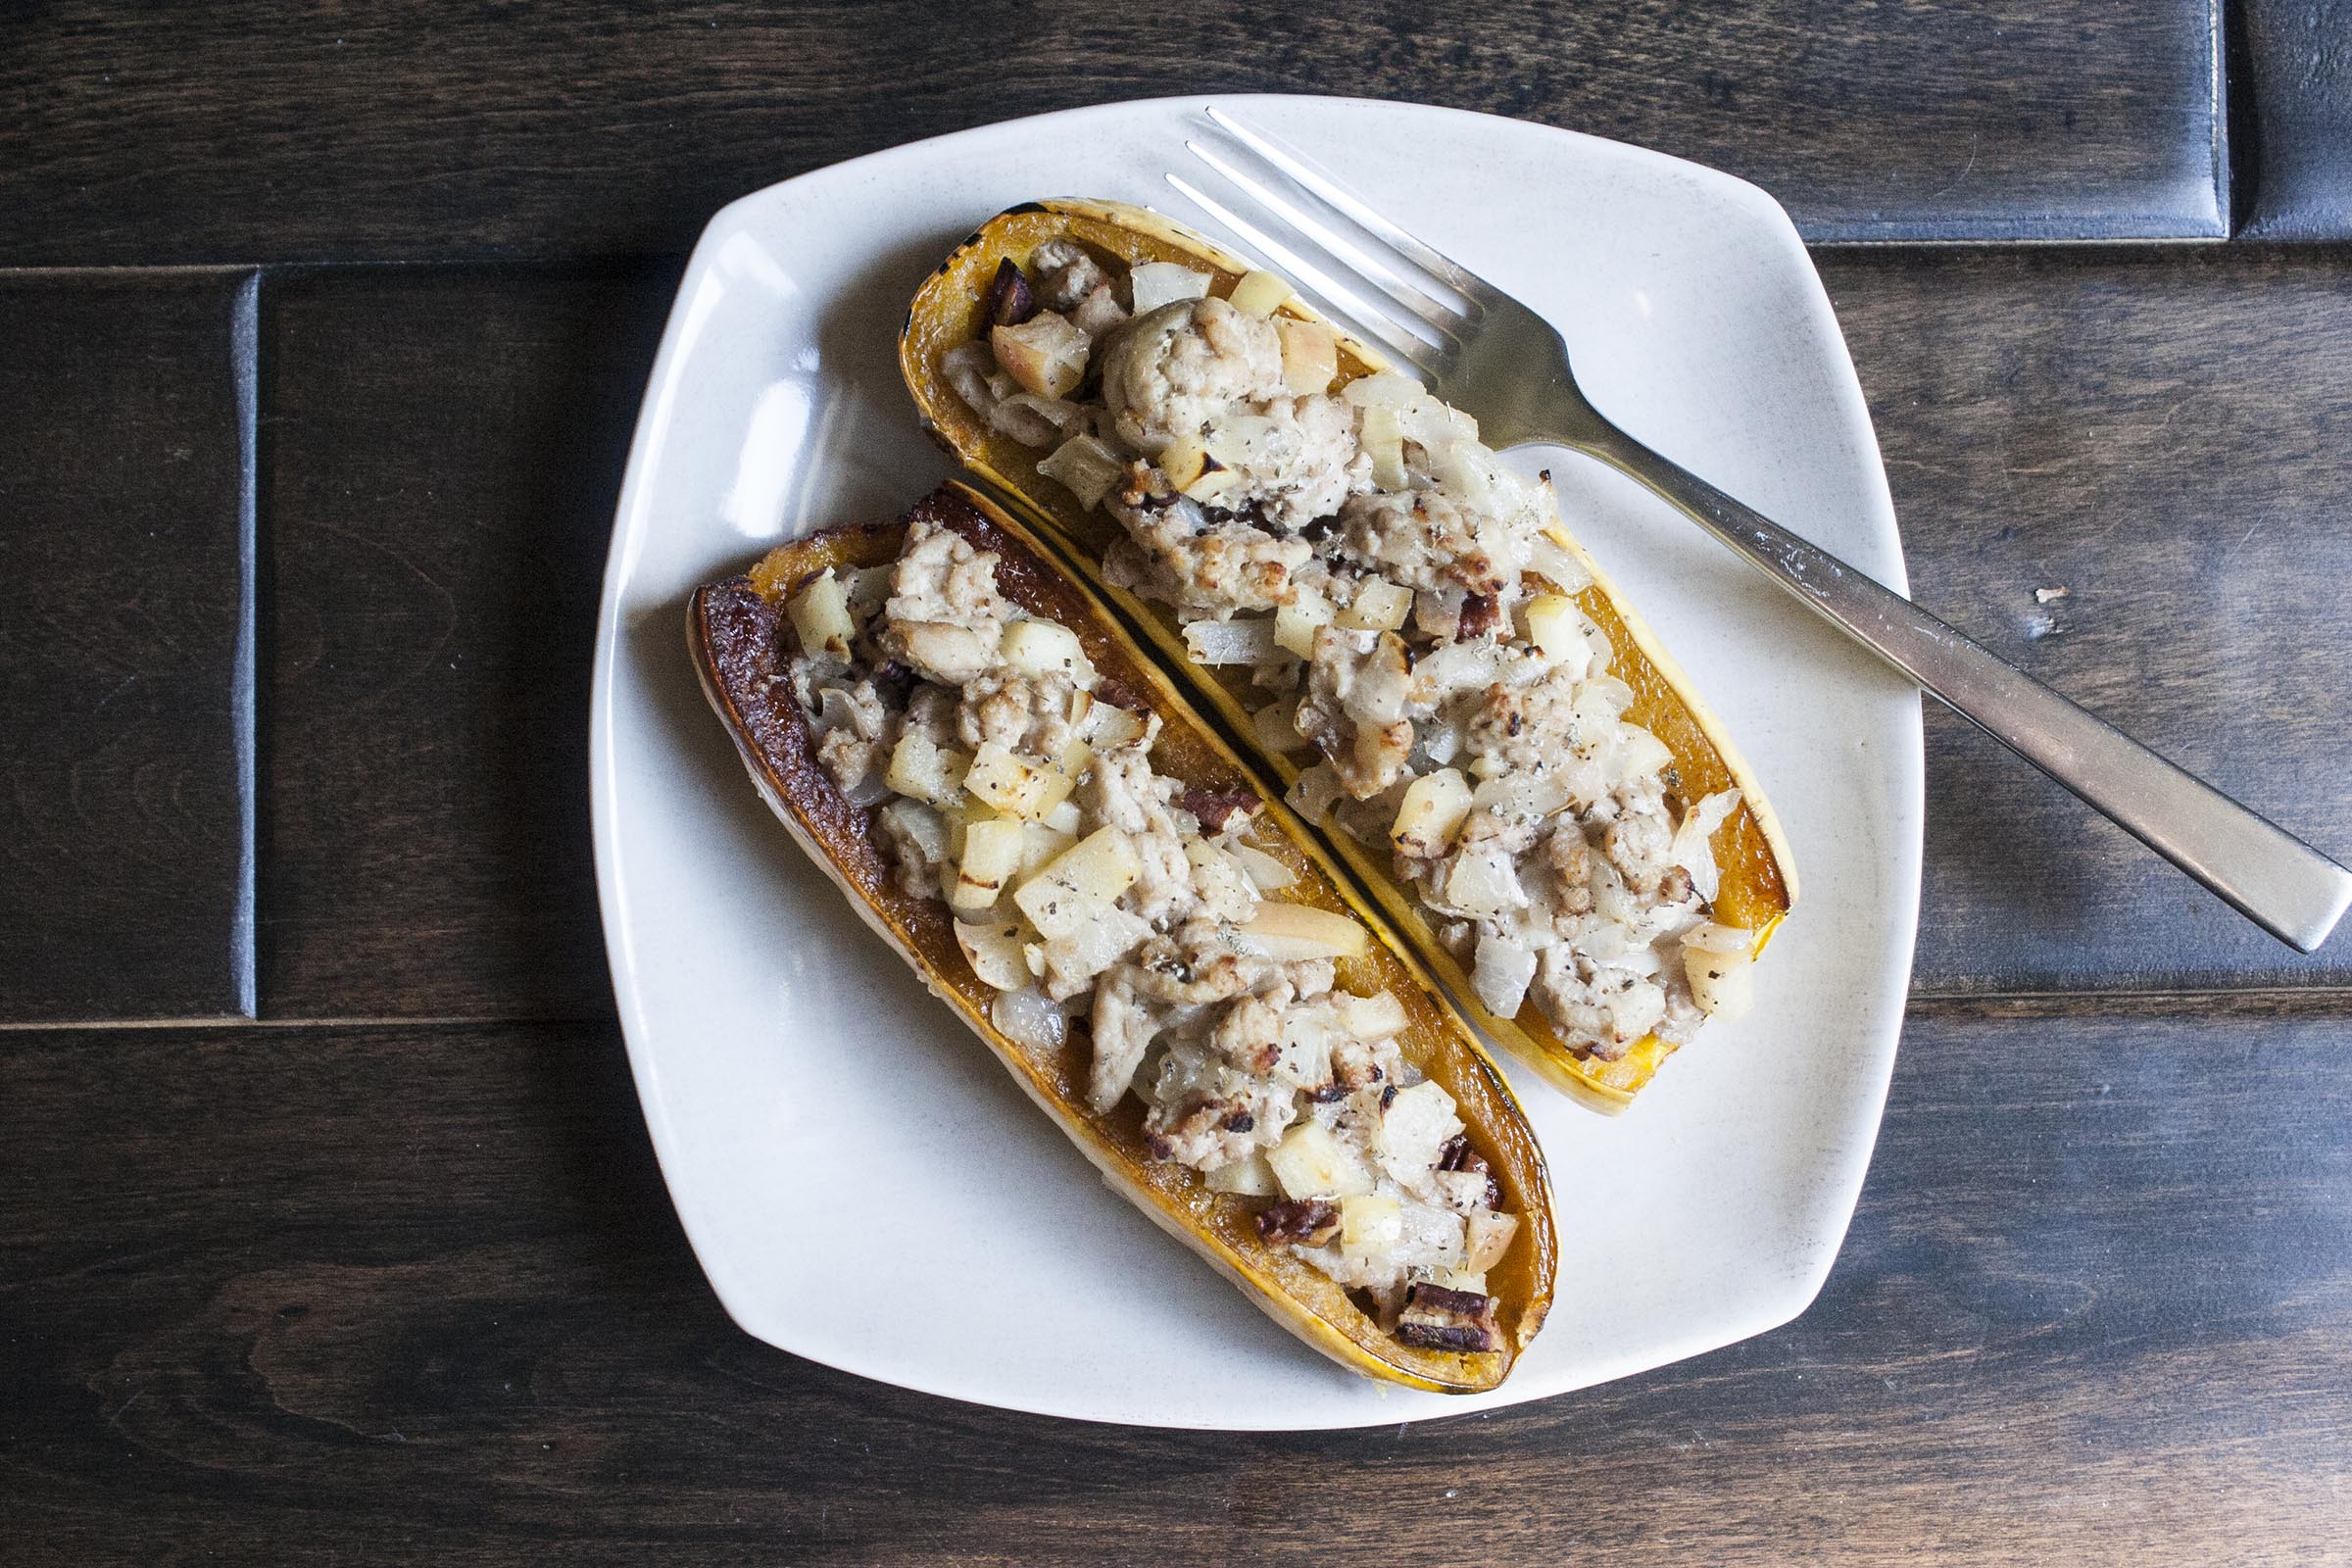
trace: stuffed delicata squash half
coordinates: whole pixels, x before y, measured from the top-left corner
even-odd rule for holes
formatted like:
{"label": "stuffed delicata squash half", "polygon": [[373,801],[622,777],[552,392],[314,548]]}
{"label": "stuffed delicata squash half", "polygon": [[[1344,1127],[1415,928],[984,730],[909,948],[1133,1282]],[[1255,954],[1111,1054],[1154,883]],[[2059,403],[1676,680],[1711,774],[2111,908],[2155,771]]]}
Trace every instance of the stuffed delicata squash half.
{"label": "stuffed delicata squash half", "polygon": [[1114,1188],[1215,1265],[1287,1328],[1352,1371],[1426,1390],[1468,1393],[1497,1386],[1544,1320],[1556,1249],[1541,1151],[1497,1070],[1416,966],[1351,906],[1309,836],[1175,690],[1105,609],[1016,523],[970,491],[950,485],[890,525],[834,529],[783,545],[740,577],[697,590],[689,640],[708,694],[771,806],[867,921],[982,1040]]}
{"label": "stuffed delicata squash half", "polygon": [[1709,1018],[1745,1010],[1753,962],[1793,901],[1796,880],[1786,841],[1754,781],[1683,675],[1558,520],[1549,483],[1519,479],[1477,440],[1477,424],[1315,318],[1280,278],[1245,266],[1153,213],[1106,202],[1054,201],[1009,210],[967,240],[917,292],[902,339],[902,370],[928,428],[958,460],[1001,485],[1080,564],[1273,777],[1483,1029],[1595,1109],[1618,1111]]}

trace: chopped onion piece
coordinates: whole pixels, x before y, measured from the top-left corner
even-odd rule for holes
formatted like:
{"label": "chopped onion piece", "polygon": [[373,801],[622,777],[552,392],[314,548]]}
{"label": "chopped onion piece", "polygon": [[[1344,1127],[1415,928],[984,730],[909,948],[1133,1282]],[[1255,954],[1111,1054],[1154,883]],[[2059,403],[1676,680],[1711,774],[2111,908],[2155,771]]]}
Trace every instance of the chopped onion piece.
{"label": "chopped onion piece", "polygon": [[1392,407],[1415,402],[1426,396],[1426,389],[1416,379],[1394,372],[1382,372],[1357,378],[1348,383],[1341,395],[1347,402],[1358,408],[1381,406]]}
{"label": "chopped onion piece", "polygon": [[1260,317],[1268,316],[1291,296],[1291,286],[1279,275],[1263,270],[1251,270],[1238,280],[1228,297],[1228,303],[1245,314]]}
{"label": "chopped onion piece", "polygon": [[1271,902],[1261,905],[1255,916],[1247,924],[1233,929],[1235,944],[1278,962],[1360,956],[1369,950],[1369,937],[1361,923],[1347,915],[1302,905]]}
{"label": "chopped onion piece", "polygon": [[1260,616],[1219,621],[1208,619],[1192,621],[1182,628],[1188,651],[1195,662],[1211,665],[1238,664],[1255,665],[1276,662],[1290,657],[1277,642],[1275,617]]}
{"label": "chopped onion piece", "polygon": [[1685,944],[1683,955],[1684,969],[1695,1004],[1709,1016],[1728,1020],[1744,1014],[1752,1004],[1752,959],[1748,956],[1716,953]]}
{"label": "chopped onion piece", "polygon": [[1632,724],[1621,723],[1615,732],[1616,747],[1610,770],[1611,783],[1622,783],[1655,774],[1674,761],[1672,751],[1650,731]]}
{"label": "chopped onion piece", "polygon": [[1510,855],[1500,850],[1461,853],[1453,861],[1445,885],[1445,901],[1448,906],[1474,917],[1491,917],[1527,906],[1527,898],[1516,877]]}
{"label": "chopped onion piece", "polygon": [[1091,510],[1124,480],[1128,466],[1107,445],[1093,435],[1082,434],[1071,437],[1038,465],[1039,472],[1062,484],[1085,507]]}
{"label": "chopped onion piece", "polygon": [[1258,742],[1270,752],[1279,755],[1297,754],[1308,749],[1310,743],[1298,730],[1295,720],[1296,708],[1292,702],[1278,700],[1258,710],[1252,715],[1252,727]]}
{"label": "chopped onion piece", "polygon": [[989,1015],[993,1024],[1009,1039],[1027,1051],[1044,1054],[1060,1050],[1066,1035],[1066,1019],[1058,1007],[1034,987],[1025,986],[1019,989],[1004,990],[993,1000]]}
{"label": "chopped onion piece", "polygon": [[1133,315],[1139,317],[1173,302],[1202,298],[1210,291],[1210,275],[1171,263],[1141,263],[1130,270]]}
{"label": "chopped onion piece", "polygon": [[[1363,451],[1371,459],[1373,483],[1382,489],[1393,492],[1405,490],[1411,481],[1403,461],[1401,428],[1395,407],[1384,403],[1375,403],[1364,408],[1359,425],[1359,442]],[[1350,383],[1350,390],[1362,382]]]}
{"label": "chopped onion piece", "polygon": [[1415,666],[1416,676],[1430,684],[1438,701],[1454,692],[1474,687],[1485,688],[1494,682],[1498,654],[1492,643],[1475,641],[1444,644],[1419,660]]}
{"label": "chopped onion piece", "polygon": [[990,986],[1004,993],[1027,988],[1032,977],[1024,960],[1018,924],[1007,921],[977,924],[957,920],[954,922],[956,941],[976,976]]}
{"label": "chopped onion piece", "polygon": [[1492,1016],[1506,1019],[1516,1016],[1537,971],[1538,955],[1513,937],[1483,930],[1477,944],[1472,985],[1482,1005]]}
{"label": "chopped onion piece", "polygon": [[1049,398],[1026,392],[1017,392],[1004,400],[1006,406],[1034,413],[1057,429],[1065,432],[1085,416],[1084,407],[1060,398]]}
{"label": "chopped onion piece", "polygon": [[1298,880],[1292,869],[1278,858],[1251,845],[1236,843],[1229,850],[1252,885],[1262,893],[1276,892],[1293,885]]}
{"label": "chopped onion piece", "polygon": [[1335,770],[1327,763],[1318,763],[1302,771],[1286,794],[1286,802],[1311,824],[1320,824],[1345,791]]}
{"label": "chopped onion piece", "polygon": [[1735,789],[1712,794],[1699,801],[1687,812],[1674,835],[1670,851],[1672,862],[1688,870],[1700,897],[1712,902],[1720,888],[1720,872],[1710,840],[1740,802],[1740,792]]}
{"label": "chopped onion piece", "polygon": [[1591,585],[1592,579],[1590,572],[1568,548],[1547,535],[1538,535],[1528,541],[1525,566],[1545,578],[1560,593],[1573,594]]}
{"label": "chopped onion piece", "polygon": [[1684,946],[1721,955],[1753,956],[1755,932],[1744,928],[1709,921],[1697,925],[1683,936]]}

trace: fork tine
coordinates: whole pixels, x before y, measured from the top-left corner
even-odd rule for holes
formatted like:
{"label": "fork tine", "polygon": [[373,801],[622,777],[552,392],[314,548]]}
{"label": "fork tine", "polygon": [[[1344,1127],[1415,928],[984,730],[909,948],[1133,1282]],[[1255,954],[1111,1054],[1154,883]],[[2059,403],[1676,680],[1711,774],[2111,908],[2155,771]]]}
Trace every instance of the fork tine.
{"label": "fork tine", "polygon": [[1382,313],[1366,309],[1359,297],[1288,246],[1283,244],[1172,172],[1164,176],[1169,184],[1214,218],[1286,273],[1293,284],[1311,306],[1352,336],[1430,374],[1436,374],[1443,357],[1440,349]]}
{"label": "fork tine", "polygon": [[1208,119],[1269,165],[1353,221],[1369,235],[1383,241],[1419,268],[1483,310],[1508,298],[1485,280],[1393,222],[1344,186],[1270,136],[1245,125],[1213,104],[1205,110]]}
{"label": "fork tine", "polygon": [[1435,298],[1400,270],[1333,233],[1255,178],[1199,141],[1187,140],[1186,148],[1294,233],[1339,264],[1360,275],[1397,308],[1412,316],[1443,340],[1449,341],[1465,319],[1464,313]]}

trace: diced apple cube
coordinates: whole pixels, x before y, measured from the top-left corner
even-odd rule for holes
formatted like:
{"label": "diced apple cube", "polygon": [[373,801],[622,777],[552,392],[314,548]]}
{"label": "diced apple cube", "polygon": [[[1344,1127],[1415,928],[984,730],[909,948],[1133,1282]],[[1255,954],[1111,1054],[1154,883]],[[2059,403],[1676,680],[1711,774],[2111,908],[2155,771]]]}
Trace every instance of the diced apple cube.
{"label": "diced apple cube", "polygon": [[1753,993],[1752,980],[1753,959],[1749,955],[1718,953],[1688,945],[1683,949],[1683,962],[1694,1004],[1708,1015],[1728,1021],[1743,1015],[1752,1007]]}
{"label": "diced apple cube", "polygon": [[999,365],[1025,390],[1041,398],[1063,399],[1084,380],[1093,341],[1077,324],[1053,312],[1043,310],[1025,323],[993,326],[989,337]]}
{"label": "diced apple cube", "polygon": [[1340,1203],[1341,1226],[1339,1243],[1342,1253],[1353,1258],[1375,1258],[1393,1251],[1402,1237],[1402,1218],[1399,1200],[1393,1197],[1366,1194],[1347,1197]]}
{"label": "diced apple cube", "polygon": [[1128,836],[1107,825],[1080,841],[1016,888],[1013,902],[1049,941],[1069,938],[1102,910],[1110,907],[1142,872],[1140,856]]}
{"label": "diced apple cube", "polygon": [[974,754],[962,785],[973,798],[1000,811],[1028,819],[1041,818],[1069,795],[1074,782],[1064,774],[1025,760],[998,742],[984,742]]}
{"label": "diced apple cube", "polygon": [[1529,637],[1550,661],[1583,663],[1590,662],[1591,647],[1584,633],[1582,612],[1573,599],[1563,594],[1544,593],[1536,596],[1528,605],[1526,611]]}
{"label": "diced apple cube", "polygon": [[1293,396],[1305,397],[1325,392],[1337,373],[1337,345],[1333,332],[1325,324],[1280,317],[1276,321],[1286,388]]}
{"label": "diced apple cube", "polygon": [[1209,461],[1207,450],[1199,440],[1188,437],[1178,437],[1167,444],[1159,454],[1157,462],[1163,475],[1171,486],[1179,491],[1186,491],[1201,477]]}
{"label": "diced apple cube", "polygon": [[966,828],[955,889],[950,901],[956,908],[966,910],[989,909],[1019,870],[1023,848],[1023,822],[1008,816],[971,822]]}
{"label": "diced apple cube", "polygon": [[1333,622],[1335,613],[1331,603],[1319,593],[1302,593],[1293,603],[1279,607],[1275,618],[1275,642],[1285,650],[1304,660],[1313,657],[1315,630]]}
{"label": "diced apple cube", "polygon": [[1145,733],[1145,721],[1132,710],[1095,698],[1077,724],[1078,735],[1096,750],[1105,750],[1129,743]]}
{"label": "diced apple cube", "polygon": [[1384,991],[1368,996],[1359,997],[1342,993],[1338,999],[1345,1027],[1350,1036],[1359,1041],[1370,1042],[1396,1035],[1405,1029],[1408,1019],[1403,1004],[1391,992]]}
{"label": "diced apple cube", "polygon": [[1338,611],[1335,617],[1338,625],[1357,629],[1392,630],[1403,626],[1414,603],[1412,590],[1377,577],[1359,580],[1351,605]]}
{"label": "diced apple cube", "polygon": [[1017,875],[1024,878],[1034,873],[1071,848],[1076,841],[1073,833],[1059,830],[1039,822],[1022,822],[1020,826],[1021,836],[1021,857]]}
{"label": "diced apple cube", "polygon": [[1279,1192],[1275,1178],[1262,1153],[1253,1152],[1240,1159],[1205,1172],[1205,1184],[1210,1191],[1251,1197],[1273,1197]]}
{"label": "diced apple cube", "polygon": [[1069,674],[1081,688],[1090,689],[1096,683],[1096,672],[1076,633],[1055,622],[1035,617],[1013,621],[1004,632],[1000,648],[1008,664],[1018,673],[1037,679],[1056,670]]}
{"label": "diced apple cube", "polygon": [[1318,1122],[1306,1121],[1294,1125],[1264,1157],[1288,1200],[1332,1199],[1371,1193],[1372,1178],[1360,1161]]}
{"label": "diced apple cube", "polygon": [[919,731],[907,730],[894,749],[885,781],[891,790],[946,810],[958,804],[970,759],[956,749],[939,747]]}
{"label": "diced apple cube", "polygon": [[1495,1266],[1506,1255],[1519,1228],[1519,1218],[1514,1215],[1480,1210],[1465,1217],[1466,1269],[1482,1274]]}
{"label": "diced apple cube", "polygon": [[788,601],[787,610],[804,653],[812,658],[824,658],[846,662],[850,658],[855,626],[850,612],[846,588],[831,566],[826,568]]}
{"label": "diced apple cube", "polygon": [[1392,826],[1391,836],[1399,854],[1412,858],[1433,859],[1445,854],[1451,846],[1471,808],[1473,792],[1460,770],[1448,767],[1426,774],[1408,784]]}

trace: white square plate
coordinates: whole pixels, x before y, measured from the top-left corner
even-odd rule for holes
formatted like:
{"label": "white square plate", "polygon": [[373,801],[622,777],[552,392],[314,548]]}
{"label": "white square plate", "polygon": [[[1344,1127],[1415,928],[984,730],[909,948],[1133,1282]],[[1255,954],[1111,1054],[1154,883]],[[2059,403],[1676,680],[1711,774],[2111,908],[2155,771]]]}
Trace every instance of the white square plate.
{"label": "white square plate", "polygon": [[[686,1233],[726,1309],[751,1335],[832,1367],[956,1398],[1081,1418],[1182,1427],[1295,1429],[1397,1422],[1539,1398],[1692,1355],[1784,1323],[1811,1301],[1845,1232],[1873,1144],[1896,1043],[1918,906],[1922,760],[1918,697],[1628,481],[1550,453],[1567,519],[1629,592],[1729,725],[1787,821],[1803,895],[1758,974],[1758,1008],[1678,1055],[1624,1118],[1600,1119],[1517,1073],[1564,1205],[1560,1285],[1548,1325],[1500,1392],[1459,1399],[1375,1387],[1313,1355],[1111,1193],[803,858],[762,805],[700,694],[683,644],[686,595],[803,530],[893,516],[949,472],[918,427],[895,367],[896,334],[916,284],[978,222],[1019,200],[1057,195],[1121,198],[1200,220],[1161,180],[1203,104],[1176,99],[1105,106],[971,130],[829,168],[743,198],[713,218],[685,273],[638,422],[603,592],[592,711],[593,810],[600,892],[620,1015],[653,1139]],[[1397,220],[1557,322],[1592,399],[1638,436],[1896,587],[1905,574],[1868,413],[1824,292],[1788,219],[1762,191],[1729,176],[1642,150],[1505,120],[1390,102],[1270,97],[1219,102],[1316,157]]]}

